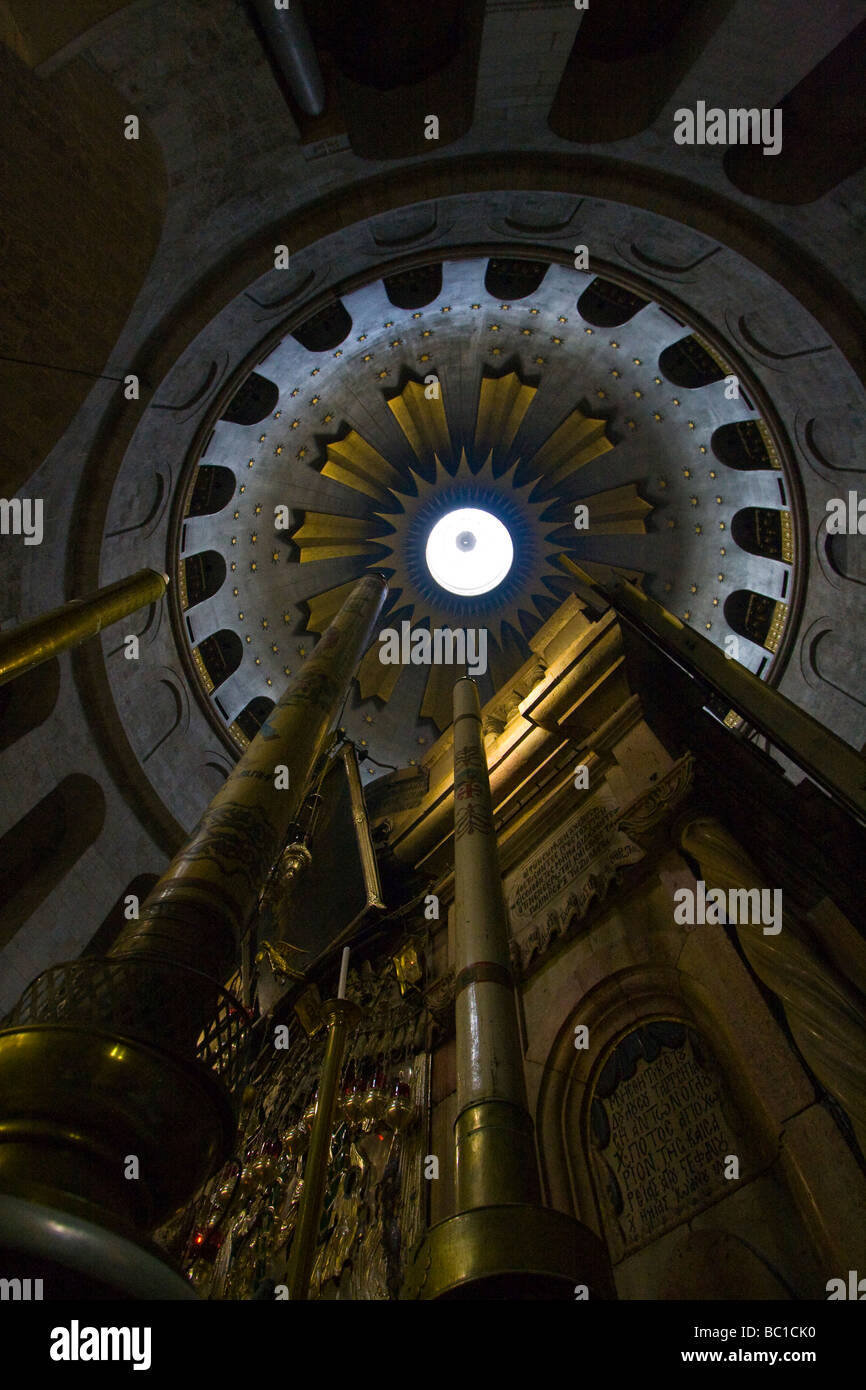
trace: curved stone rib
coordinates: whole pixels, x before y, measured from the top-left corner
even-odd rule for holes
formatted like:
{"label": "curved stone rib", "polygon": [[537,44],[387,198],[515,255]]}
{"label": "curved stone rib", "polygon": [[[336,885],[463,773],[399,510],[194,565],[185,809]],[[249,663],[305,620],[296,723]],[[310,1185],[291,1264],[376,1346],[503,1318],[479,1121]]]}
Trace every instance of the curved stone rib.
{"label": "curved stone rib", "polygon": [[[835,1096],[848,1114],[862,1150],[866,1149],[866,1014],[855,992],[841,976],[785,927],[785,913],[780,934],[765,936],[761,924],[736,924],[738,938],[746,957],[758,976],[781,999],[792,1034],[806,1061],[824,1086]],[[712,817],[700,817],[685,821],[680,831],[680,845],[697,860],[709,888],[760,888],[762,875],[736,840]]]}

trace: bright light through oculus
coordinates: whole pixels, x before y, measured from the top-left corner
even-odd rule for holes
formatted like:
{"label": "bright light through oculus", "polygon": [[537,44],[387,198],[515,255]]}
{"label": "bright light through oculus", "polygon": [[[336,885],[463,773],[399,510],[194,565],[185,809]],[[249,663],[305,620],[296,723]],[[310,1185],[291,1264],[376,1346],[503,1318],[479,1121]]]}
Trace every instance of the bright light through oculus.
{"label": "bright light through oculus", "polygon": [[508,574],[513,562],[513,544],[508,530],[500,520],[489,512],[472,508],[461,508],[447,513],[435,524],[428,537],[425,554],[427,566],[432,577],[443,589],[455,594],[469,596],[479,595],[494,589]]}

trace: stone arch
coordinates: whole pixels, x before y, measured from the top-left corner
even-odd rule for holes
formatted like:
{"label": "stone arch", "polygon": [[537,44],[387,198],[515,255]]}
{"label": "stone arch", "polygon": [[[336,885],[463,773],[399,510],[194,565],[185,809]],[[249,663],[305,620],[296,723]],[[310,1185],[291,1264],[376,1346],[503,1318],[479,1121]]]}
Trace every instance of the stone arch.
{"label": "stone arch", "polygon": [[601,277],[596,277],[585,289],[577,302],[577,309],[586,322],[599,327],[617,327],[631,320],[650,301],[627,289]]}
{"label": "stone arch", "polygon": [[528,259],[492,257],[488,262],[485,274],[485,290],[495,299],[506,301],[520,300],[536,292],[540,286],[549,268],[549,263]]}
{"label": "stone arch", "polygon": [[584,143],[613,141],[640,133],[655,121],[731,7],[732,0],[623,0],[615,6],[591,5],[582,19],[547,121],[551,129],[563,139]]}
{"label": "stone arch", "polygon": [[62,880],[101,833],[105,817],[105,798],[101,786],[91,777],[76,773],[68,776],[24,815],[0,840],[0,948],[5,946]]}
{"label": "stone arch", "polygon": [[[620,1298],[681,1298],[682,1263],[700,1263],[707,1281],[713,1278],[704,1247],[714,1244],[703,1236],[734,1228],[738,1265],[748,1270],[755,1297],[789,1297],[791,1283],[799,1282],[797,1296],[816,1297],[821,1272],[797,1185],[780,1176],[781,1135],[787,1112],[796,1114],[803,1105],[802,1083],[790,1054],[780,1052],[761,1001],[724,935],[719,941],[719,982],[712,980],[713,964],[708,957],[698,969],[696,957],[683,968],[683,951],[677,965],[646,962],[613,969],[570,1008],[545,1061],[535,1116],[544,1193],[549,1204],[580,1219],[607,1243],[608,1236],[590,1166],[588,1114],[597,1079],[616,1046],[637,1027],[653,1021],[676,1021],[707,1040],[729,1101],[741,1118],[751,1146],[750,1167],[743,1170],[745,1180],[681,1223],[661,1233],[615,1265]],[[750,1240],[748,1211],[769,1211],[768,1220],[779,1228],[755,1241]],[[580,1023],[589,1028],[590,1049],[575,1049],[575,1028]],[[622,945],[614,954],[613,966],[631,954]],[[747,1013],[755,1020],[753,1036],[742,1026]],[[796,1227],[796,1238],[786,1246],[786,1230]],[[740,1203],[732,1218],[729,1204],[733,1199]],[[778,1260],[781,1247],[787,1250],[786,1259]],[[731,1296],[723,1291],[703,1296]]]}
{"label": "stone arch", "polygon": [[235,475],[231,470],[219,465],[202,464],[198,467],[188,510],[187,518],[210,515],[220,512],[231,500],[234,494],[236,483]]}
{"label": "stone arch", "polygon": [[862,97],[862,74],[866,60],[866,20],[862,21],[778,103],[782,114],[783,144],[778,154],[765,159],[761,145],[732,146],[724,157],[724,169],[730,181],[744,193],[775,203],[801,205],[815,201],[862,168],[866,158],[866,118]]}
{"label": "stone arch", "polygon": [[279,399],[279,388],[273,381],[253,370],[237,390],[220,417],[224,421],[245,426],[257,424],[274,411]]}
{"label": "stone arch", "polygon": [[389,301],[397,308],[408,310],[415,310],[423,308],[437,298],[441,294],[443,279],[442,262],[414,267],[384,277],[383,282]]}
{"label": "stone arch", "polygon": [[726,370],[693,334],[665,347],[659,357],[658,365],[661,372],[673,385],[686,389],[698,389],[722,380],[726,374]]}
{"label": "stone arch", "polygon": [[352,317],[341,300],[334,300],[309,318],[290,335],[307,350],[313,352],[321,352],[334,350],[344,342],[352,327]]}
{"label": "stone arch", "polygon": [[56,657],[0,687],[0,752],[9,748],[20,739],[45,722],[56,706],[60,685],[60,665]]}
{"label": "stone arch", "polygon": [[208,550],[184,558],[183,562],[187,599],[187,607],[191,609],[213,596],[219,591],[226,578],[226,562],[218,551]]}

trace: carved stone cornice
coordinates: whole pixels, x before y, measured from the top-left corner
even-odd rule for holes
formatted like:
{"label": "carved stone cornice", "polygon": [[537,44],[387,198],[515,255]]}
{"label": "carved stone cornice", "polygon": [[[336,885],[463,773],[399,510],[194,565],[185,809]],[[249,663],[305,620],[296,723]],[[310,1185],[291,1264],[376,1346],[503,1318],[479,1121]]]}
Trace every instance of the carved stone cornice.
{"label": "carved stone cornice", "polygon": [[692,752],[686,752],[650,790],[627,806],[618,819],[618,828],[642,845],[650,838],[658,827],[690,794],[694,785],[695,760]]}

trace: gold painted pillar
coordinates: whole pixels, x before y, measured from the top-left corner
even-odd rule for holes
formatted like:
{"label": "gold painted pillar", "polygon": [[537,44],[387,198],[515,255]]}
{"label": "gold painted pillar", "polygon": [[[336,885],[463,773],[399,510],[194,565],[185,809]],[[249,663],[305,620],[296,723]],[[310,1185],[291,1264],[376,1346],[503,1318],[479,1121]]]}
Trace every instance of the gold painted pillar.
{"label": "gold painted pillar", "polygon": [[456,1198],[458,1210],[506,1202],[539,1202],[540,1196],[532,1122],[528,1110],[509,950],[509,934],[504,905],[477,684],[467,677],[454,686],[454,817],[456,1026],[457,1042]]}
{"label": "gold painted pillar", "polygon": [[86,599],[75,599],[8,632],[0,633],[0,686],[66,650],[80,645],[100,631],[141,608],[157,602],[168,588],[168,577],[151,569],[143,569],[124,579],[100,589]]}
{"label": "gold painted pillar", "polygon": [[359,581],[295,679],[290,684],[225,783],[209,805],[188,843],[179,851],[143,904],[140,919],[129,923],[112,948],[111,955],[158,955],[186,964],[217,979],[225,978],[233,966],[237,940],[256,906],[258,897],[306,794],[309,777],[329,731],[339,715],[350,682],[368,643],[388,589],[382,575],[370,574]]}
{"label": "gold painted pillar", "polygon": [[300,1301],[308,1299],[310,1280],[314,1264],[322,1210],[329,1169],[330,1146],[333,1134],[336,1103],[346,1039],[349,1031],[361,1020],[361,1009],[352,1001],[342,997],[324,1002],[321,1009],[328,1031],[314,1120],[304,1168],[303,1188],[297,1224],[291,1247],[287,1276],[290,1299]]}
{"label": "gold painted pillar", "polygon": [[606,1246],[587,1226],[563,1212],[542,1206],[532,1124],[527,1105],[524,1071],[509,958],[508,933],[476,682],[464,677],[454,688],[454,756],[457,1082],[458,1116],[455,1124],[457,1213],[431,1227],[407,1271],[401,1296],[406,1299],[614,1299],[616,1291]]}
{"label": "gold painted pillar", "polygon": [[[797,1046],[819,1080],[844,1108],[849,1117],[862,1150],[866,1153],[866,1014],[858,994],[840,974],[788,928],[783,909],[782,928],[777,934],[765,934],[761,924],[737,923],[737,937],[749,963],[763,983],[779,997]],[[707,816],[684,816],[679,826],[680,845],[697,861],[707,888],[751,890],[771,887],[742,847],[717,819]]]}
{"label": "gold painted pillar", "polygon": [[[358,583],[296,679],[289,686],[193,833],[107,957],[86,957],[49,969],[25,991],[0,1033],[0,1267],[12,1274],[21,1252],[37,1252],[58,1282],[73,1268],[86,1279],[124,1290],[154,1285],[153,1258],[132,1237],[161,1223],[189,1197],[230,1151],[236,1125],[228,1086],[238,1084],[248,1020],[222,987],[236,961],[236,933],[245,925],[308,787],[310,773],[339,712],[388,590],[382,575],[368,575]],[[4,1211],[10,1204],[26,1213],[28,1228],[13,1253],[5,1245]],[[135,1182],[124,1170],[130,1155],[139,1163]],[[52,1242],[52,1233],[64,1230],[69,1238]]]}

